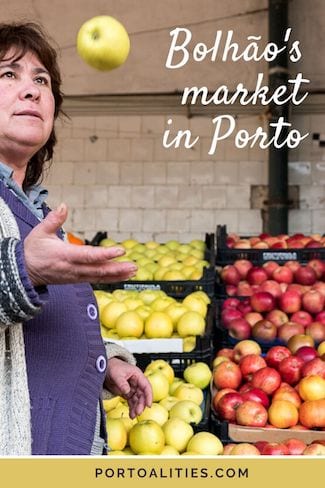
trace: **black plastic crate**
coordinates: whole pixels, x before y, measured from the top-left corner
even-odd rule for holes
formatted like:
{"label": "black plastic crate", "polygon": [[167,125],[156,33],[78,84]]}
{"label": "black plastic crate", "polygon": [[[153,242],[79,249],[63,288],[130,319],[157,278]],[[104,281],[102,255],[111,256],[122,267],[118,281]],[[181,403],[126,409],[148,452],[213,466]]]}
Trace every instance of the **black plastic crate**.
{"label": "black plastic crate", "polygon": [[[142,291],[140,290],[148,289],[161,290],[176,298],[183,298],[187,295],[195,291],[204,291],[211,299],[215,294],[216,277],[215,260],[215,238],[214,234],[206,234],[205,239],[206,246],[204,259],[210,263],[209,267],[203,268],[203,275],[201,279],[197,280],[177,280],[173,281],[161,280],[159,281],[155,280],[141,281],[131,280],[109,284],[93,284],[93,288],[108,291],[112,291],[116,289],[135,290]],[[87,244],[94,245],[99,245],[99,243],[102,239],[107,237],[107,232],[98,232],[91,241],[87,241]]]}
{"label": "black plastic crate", "polygon": [[232,249],[228,247],[226,243],[227,233],[226,225],[218,225],[216,232],[216,264],[223,266],[227,264],[232,264],[235,260],[242,259],[250,260],[254,265],[260,265],[268,261],[276,261],[281,263],[291,260],[298,261],[305,265],[310,259],[320,259],[325,260],[325,247],[315,248],[307,248],[299,249],[291,248],[279,250],[275,249]]}

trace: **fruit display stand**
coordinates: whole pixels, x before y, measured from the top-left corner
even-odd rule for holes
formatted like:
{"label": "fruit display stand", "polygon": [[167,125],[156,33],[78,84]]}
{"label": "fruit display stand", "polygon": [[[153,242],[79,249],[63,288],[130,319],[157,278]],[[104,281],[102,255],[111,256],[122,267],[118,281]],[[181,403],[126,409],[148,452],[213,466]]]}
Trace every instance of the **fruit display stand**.
{"label": "fruit display stand", "polygon": [[[216,231],[216,264],[223,266],[232,263],[238,259],[246,259],[257,265],[270,261],[285,262],[285,261],[294,260],[305,263],[312,259],[325,259],[324,236],[319,241],[319,242],[305,236],[298,234],[291,236],[286,247],[282,248],[280,243],[280,239],[269,246],[265,244],[264,248],[263,244],[254,244],[252,248],[248,242],[252,238],[247,236],[240,237],[240,241],[233,247],[233,243],[229,244],[230,239],[227,234],[227,229],[226,225],[218,225]],[[311,247],[301,247],[304,238],[310,241],[305,245]],[[290,243],[294,246],[300,246],[290,248]]]}
{"label": "fruit display stand", "polygon": [[[94,285],[94,289],[100,289],[109,291],[117,289],[134,290],[142,290],[146,289],[161,290],[172,296],[181,298],[194,291],[203,291],[208,294],[209,297],[214,297],[215,293],[216,277],[215,258],[215,237],[213,233],[207,233],[205,236],[205,243],[204,260],[208,262],[209,266],[204,267],[201,278],[197,279],[191,279],[181,280],[177,279],[169,280],[137,280],[133,279],[128,281],[110,284],[101,285],[99,284]],[[98,232],[91,241],[87,241],[86,243],[92,245],[98,245],[103,239],[107,238],[107,232]]]}

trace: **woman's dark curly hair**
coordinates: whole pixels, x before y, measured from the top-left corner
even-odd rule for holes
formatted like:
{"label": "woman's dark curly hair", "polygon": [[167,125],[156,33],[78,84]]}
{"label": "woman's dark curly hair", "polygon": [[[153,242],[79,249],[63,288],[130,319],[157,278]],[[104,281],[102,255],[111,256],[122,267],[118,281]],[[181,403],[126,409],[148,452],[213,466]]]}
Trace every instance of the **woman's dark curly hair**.
{"label": "woman's dark curly hair", "polygon": [[[11,48],[14,48],[15,52],[12,59],[19,60],[28,52],[32,52],[41,62],[50,74],[52,90],[55,102],[55,107],[54,118],[56,119],[60,113],[63,113],[61,108],[63,100],[63,95],[61,91],[61,76],[57,61],[57,52],[50,44],[47,37],[42,27],[34,22],[23,22],[19,23],[0,23],[0,60],[5,59],[6,55]],[[46,143],[30,160],[28,164],[23,185],[25,189],[36,183],[42,179],[44,168],[44,163],[51,160],[53,155],[53,149],[57,141],[54,126]]]}

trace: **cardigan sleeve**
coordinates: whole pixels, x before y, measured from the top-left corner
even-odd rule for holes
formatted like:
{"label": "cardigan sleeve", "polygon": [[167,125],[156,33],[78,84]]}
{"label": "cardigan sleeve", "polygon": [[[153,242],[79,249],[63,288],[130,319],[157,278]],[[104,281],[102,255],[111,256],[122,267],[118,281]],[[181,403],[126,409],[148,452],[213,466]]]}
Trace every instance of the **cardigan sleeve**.
{"label": "cardigan sleeve", "polygon": [[0,299],[0,322],[5,325],[22,322],[33,318],[41,309],[43,304],[47,297],[47,292],[43,293],[39,289],[40,293],[35,289],[31,282],[26,269],[24,256],[23,243],[18,239],[10,237],[0,239],[0,272],[1,276]]}

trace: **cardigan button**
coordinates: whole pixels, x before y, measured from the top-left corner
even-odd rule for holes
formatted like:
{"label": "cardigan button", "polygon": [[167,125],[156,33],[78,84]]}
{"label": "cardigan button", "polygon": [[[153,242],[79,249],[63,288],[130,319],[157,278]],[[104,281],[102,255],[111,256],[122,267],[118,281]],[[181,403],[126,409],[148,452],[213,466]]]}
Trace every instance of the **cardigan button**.
{"label": "cardigan button", "polygon": [[99,355],[96,361],[96,368],[99,373],[104,373],[102,372],[106,371],[107,363],[106,359],[103,355]]}
{"label": "cardigan button", "polygon": [[98,312],[96,306],[93,304],[88,304],[87,308],[87,312],[88,316],[91,320],[96,320],[98,316]]}

